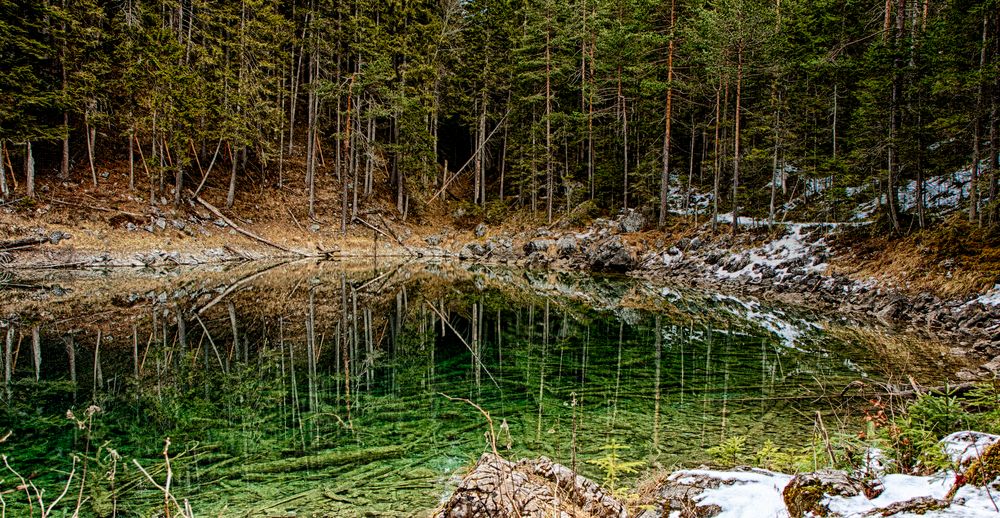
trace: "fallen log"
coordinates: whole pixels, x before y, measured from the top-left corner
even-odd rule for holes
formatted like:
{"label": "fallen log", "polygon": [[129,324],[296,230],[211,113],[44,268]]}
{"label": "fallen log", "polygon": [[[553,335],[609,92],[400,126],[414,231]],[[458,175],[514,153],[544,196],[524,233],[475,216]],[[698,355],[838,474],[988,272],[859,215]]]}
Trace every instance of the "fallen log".
{"label": "fallen log", "polygon": [[58,231],[46,236],[38,236],[22,238],[0,242],[0,251],[13,250],[17,250],[39,246],[43,244],[50,244],[57,245],[60,241],[71,238],[71,235]]}
{"label": "fallen log", "polygon": [[194,196],[194,200],[198,202],[212,213],[224,221],[230,227],[234,230],[243,235],[264,244],[285,252],[301,256],[305,256],[306,254],[288,248],[260,236],[235,224],[235,223],[224,215],[213,205],[197,196]]}

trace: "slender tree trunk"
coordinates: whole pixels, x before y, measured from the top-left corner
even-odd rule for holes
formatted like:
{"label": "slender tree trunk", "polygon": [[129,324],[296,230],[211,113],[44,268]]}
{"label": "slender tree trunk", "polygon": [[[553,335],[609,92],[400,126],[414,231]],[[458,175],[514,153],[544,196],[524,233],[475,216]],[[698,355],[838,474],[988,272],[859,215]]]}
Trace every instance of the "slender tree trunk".
{"label": "slender tree trunk", "polygon": [[970,181],[969,220],[974,223],[979,220],[979,178],[981,174],[981,141],[982,137],[981,122],[981,117],[983,101],[983,87],[985,79],[983,72],[985,68],[988,38],[988,15],[985,10],[983,16],[981,47],[980,51],[978,84],[975,107],[974,124],[973,161]]}
{"label": "slender tree trunk", "polygon": [[[893,47],[895,52],[890,111],[889,161],[888,168],[887,191],[889,218],[894,230],[897,234],[901,232],[901,226],[899,220],[897,182],[899,171],[898,133],[901,125],[901,109],[899,105],[902,99],[901,86],[902,57],[900,49],[902,44],[904,21],[905,0],[899,0],[897,8]],[[887,11],[887,21],[889,16]]]}
{"label": "slender tree trunk", "polygon": [[32,144],[30,141],[26,143],[25,160],[25,170],[26,180],[27,196],[31,198],[35,198],[35,162],[32,149]]}
{"label": "slender tree trunk", "polygon": [[[351,162],[352,151],[350,147],[351,140],[353,85],[355,77],[353,74],[349,80],[349,84],[347,98],[347,109],[346,116],[345,133],[342,137],[343,155],[350,162]],[[348,203],[348,173],[352,168],[349,162],[341,177],[342,189],[342,202],[341,233],[346,234],[347,225]]]}
{"label": "slender tree trunk", "polygon": [[739,212],[739,200],[738,196],[740,167],[740,140],[741,130],[740,126],[741,116],[741,101],[743,70],[743,49],[741,46],[737,52],[738,65],[737,70],[736,95],[735,104],[734,138],[733,175],[733,206],[732,235],[735,236],[738,230]]}
{"label": "slender tree trunk", "polygon": [[779,128],[780,124],[780,94],[775,93],[776,101],[774,112],[775,121],[772,160],[772,167],[770,197],[769,212],[768,222],[769,226],[773,226],[776,212],[777,188],[780,174],[778,170],[778,160],[780,132]]}
{"label": "slender tree trunk", "polygon": [[6,143],[0,138],[0,193],[5,199],[9,194],[9,187],[7,181],[6,166],[5,162],[6,152]]}
{"label": "slender tree trunk", "polygon": [[673,62],[675,42],[674,37],[674,32],[676,0],[671,0],[671,7],[669,24],[670,38],[668,45],[667,84],[666,106],[665,110],[666,116],[663,149],[663,160],[661,178],[659,224],[661,228],[666,225],[667,202],[669,187],[670,165],[670,148],[672,115],[673,79]]}
{"label": "slender tree trunk", "polygon": [[486,179],[485,170],[486,166],[485,159],[486,130],[487,108],[487,98],[485,89],[482,94],[481,104],[482,110],[479,120],[478,130],[479,140],[477,147],[477,164],[479,179],[479,184],[480,192],[478,196],[482,207],[486,207]]}
{"label": "slender tree trunk", "polygon": [[713,232],[717,228],[719,207],[718,202],[720,194],[721,172],[721,160],[720,131],[721,121],[720,117],[721,101],[722,80],[720,77],[715,98],[715,115],[714,142],[713,158],[714,162],[713,167],[713,188],[712,211],[712,220],[711,225]]}
{"label": "slender tree trunk", "polygon": [[[69,115],[68,111],[64,111],[63,118],[63,127],[64,135],[62,143],[62,159],[59,176],[60,180],[67,180],[69,176],[70,148],[69,125]],[[64,70],[64,91],[65,89],[65,68]]]}
{"label": "slender tree trunk", "polygon": [[97,175],[94,161],[94,150],[96,135],[96,128],[90,126],[89,122],[85,122],[85,128],[87,140],[87,149],[88,159],[92,175],[92,182],[95,189],[98,185]]}
{"label": "slender tree trunk", "polygon": [[545,96],[546,108],[545,124],[546,128],[546,192],[547,198],[546,203],[547,223],[551,224],[552,220],[553,200],[554,196],[553,189],[554,183],[553,179],[552,154],[551,116],[552,112],[551,100],[551,40],[550,29],[547,25],[546,30],[546,45],[545,52],[546,74],[546,92]]}
{"label": "slender tree trunk", "polygon": [[228,144],[230,151],[230,157],[232,162],[230,178],[225,206],[227,209],[232,208],[235,200],[237,177],[237,169],[238,161],[237,157],[238,153],[234,145]]}

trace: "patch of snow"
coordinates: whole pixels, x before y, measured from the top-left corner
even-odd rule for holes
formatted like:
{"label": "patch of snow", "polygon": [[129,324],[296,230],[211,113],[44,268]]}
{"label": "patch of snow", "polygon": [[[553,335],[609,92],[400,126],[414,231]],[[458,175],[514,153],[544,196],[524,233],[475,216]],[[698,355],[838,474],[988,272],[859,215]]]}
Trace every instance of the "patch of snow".
{"label": "patch of snow", "polygon": [[[885,491],[876,498],[869,501],[863,494],[852,497],[827,497],[823,502],[833,514],[847,518],[861,518],[876,510],[895,503],[926,496],[940,499],[945,497],[954,482],[954,473],[949,471],[930,476],[917,476],[897,474],[887,475],[881,479]],[[945,509],[927,512],[921,516],[933,518],[996,518],[997,512],[989,491],[985,488],[972,487],[967,485],[959,489],[951,505]],[[903,518],[918,516],[911,513],[900,513],[892,516]]]}
{"label": "patch of snow", "polygon": [[977,298],[972,301],[986,306],[1000,306],[1000,283],[998,283],[989,291]]}
{"label": "patch of snow", "polygon": [[682,483],[691,482],[697,477],[708,477],[722,481],[718,488],[707,489],[694,498],[699,505],[718,505],[721,509],[721,513],[715,516],[719,518],[781,518],[789,517],[782,496],[782,491],[792,477],[784,474],[758,469],[745,472],[731,472],[708,470],[686,470],[675,472],[670,478]]}
{"label": "patch of snow", "polygon": [[963,466],[968,464],[980,456],[983,451],[990,446],[1000,440],[1000,436],[984,433],[972,431],[960,431],[951,434],[942,439],[940,443],[943,450],[956,465]]}

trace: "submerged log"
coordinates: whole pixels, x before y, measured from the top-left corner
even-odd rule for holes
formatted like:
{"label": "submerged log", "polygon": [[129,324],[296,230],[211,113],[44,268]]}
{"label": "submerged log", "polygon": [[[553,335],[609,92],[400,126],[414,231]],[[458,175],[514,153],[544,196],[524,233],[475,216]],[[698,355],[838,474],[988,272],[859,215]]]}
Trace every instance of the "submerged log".
{"label": "submerged log", "polygon": [[519,518],[556,516],[570,518],[624,518],[628,516],[625,506],[599,485],[544,457],[537,460],[523,460],[516,463],[505,460],[496,455],[488,453],[482,456],[474,469],[467,475],[451,497],[433,516],[437,518]]}

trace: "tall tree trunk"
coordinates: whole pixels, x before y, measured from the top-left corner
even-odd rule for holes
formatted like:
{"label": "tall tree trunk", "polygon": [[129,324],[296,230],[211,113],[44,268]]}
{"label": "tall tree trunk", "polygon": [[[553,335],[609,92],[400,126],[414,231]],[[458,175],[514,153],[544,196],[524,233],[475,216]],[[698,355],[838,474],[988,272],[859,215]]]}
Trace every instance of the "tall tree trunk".
{"label": "tall tree trunk", "polygon": [[674,35],[676,0],[671,0],[671,5],[669,25],[670,39],[668,44],[667,75],[666,116],[663,149],[663,159],[661,177],[659,224],[661,228],[666,225],[667,202],[669,187],[670,165],[670,148],[672,115],[673,79],[673,62],[675,42]]}
{"label": "tall tree trunk", "polygon": [[[547,223],[552,224],[553,197],[554,199],[553,187],[554,183],[553,179],[552,154],[551,116],[552,112],[551,100],[551,42],[550,27],[548,26],[549,20],[547,20],[546,33],[545,61],[546,65],[546,92],[545,96],[546,110],[545,120],[546,132],[546,192],[547,198],[546,203]],[[549,13],[545,14],[548,18]]]}
{"label": "tall tree trunk", "polygon": [[735,236],[738,230],[739,212],[739,200],[738,195],[740,167],[740,140],[741,130],[740,126],[741,116],[741,101],[743,70],[743,49],[741,45],[737,52],[737,73],[734,126],[733,187],[733,206],[732,235]]}
{"label": "tall tree trunk", "polygon": [[715,231],[718,223],[718,217],[721,176],[721,158],[720,133],[721,121],[720,117],[722,81],[720,76],[718,88],[716,88],[715,105],[715,115],[714,142],[713,158],[714,162],[713,167],[713,175],[712,221],[711,224],[712,230]]}
{"label": "tall tree trunk", "polygon": [[983,90],[985,79],[984,72],[986,60],[988,37],[988,13],[984,11],[983,18],[981,44],[979,64],[979,74],[977,80],[977,89],[974,118],[973,162],[971,171],[969,207],[969,219],[973,224],[979,220],[979,177],[981,173],[981,143],[982,135],[981,120],[983,100]]}
{"label": "tall tree trunk", "polygon": [[[69,125],[69,116],[68,111],[64,111],[63,118],[63,126],[64,136],[62,142],[62,158],[59,176],[60,180],[67,180],[69,176],[70,148]],[[65,87],[65,70],[64,72],[64,89]]]}
{"label": "tall tree trunk", "polygon": [[[780,134],[779,125],[780,127],[780,94],[775,92],[772,98],[776,98],[774,110],[774,120],[775,120],[773,149],[772,156],[772,167],[770,197],[768,222],[769,226],[773,226],[776,212],[777,186],[780,180],[780,174],[778,168],[778,161]],[[773,90],[776,90],[776,83],[773,83]]]}
{"label": "tall tree trunk", "polygon": [[[887,201],[890,221],[894,230],[897,234],[901,232],[901,226],[899,221],[897,180],[899,173],[899,132],[901,124],[901,107],[902,93],[901,88],[902,54],[901,49],[905,17],[905,0],[899,0],[896,9],[896,27],[894,33],[893,49],[895,54],[892,81],[892,88],[890,110],[890,128],[888,158]],[[890,15],[887,13],[887,21]]]}

